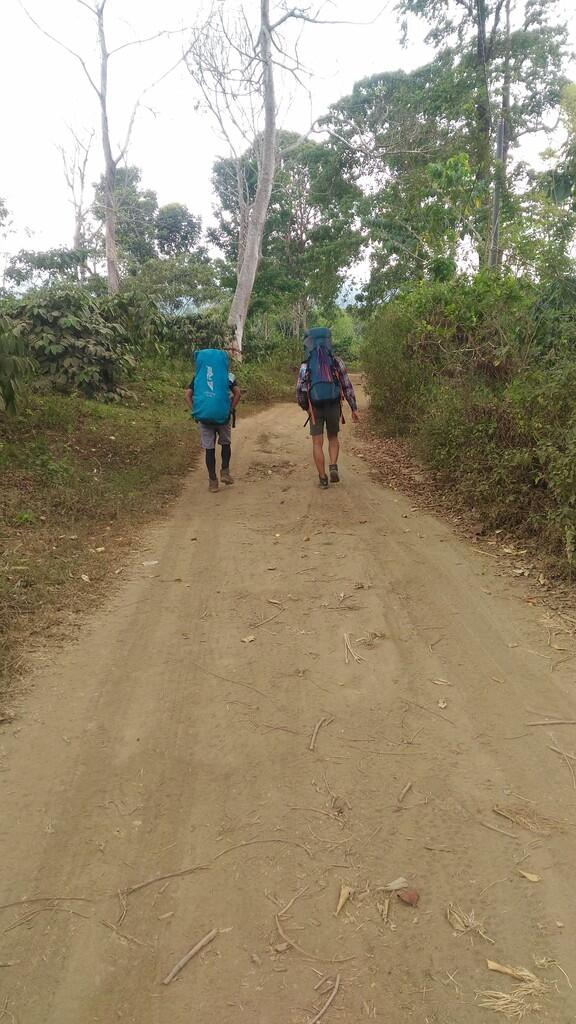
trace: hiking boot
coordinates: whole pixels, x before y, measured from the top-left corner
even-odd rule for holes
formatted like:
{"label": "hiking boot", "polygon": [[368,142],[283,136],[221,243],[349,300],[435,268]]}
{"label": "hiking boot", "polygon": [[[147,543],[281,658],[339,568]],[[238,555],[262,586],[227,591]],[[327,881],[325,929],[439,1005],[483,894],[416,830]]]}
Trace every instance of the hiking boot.
{"label": "hiking boot", "polygon": [[329,485],[328,477],[324,477],[319,477],[319,484],[320,488],[325,489],[327,489]]}
{"label": "hiking boot", "polygon": [[340,481],[339,473],[337,464],[329,466],[330,472],[330,483],[336,483]]}
{"label": "hiking boot", "polygon": [[210,478],[209,483],[209,491],[212,492],[217,492],[219,489],[219,484],[217,479],[216,478],[214,479]]}
{"label": "hiking boot", "polygon": [[227,485],[233,485],[234,481],[230,473],[229,469],[222,469],[221,474],[221,481]]}

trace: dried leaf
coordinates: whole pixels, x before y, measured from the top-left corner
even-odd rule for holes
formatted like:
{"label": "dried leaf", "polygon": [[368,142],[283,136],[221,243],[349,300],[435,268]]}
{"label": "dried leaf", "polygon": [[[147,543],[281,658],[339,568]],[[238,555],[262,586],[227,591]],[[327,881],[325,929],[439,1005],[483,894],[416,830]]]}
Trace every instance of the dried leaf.
{"label": "dried leaf", "polygon": [[337,908],[336,909],[335,915],[338,916],[340,912],[348,901],[352,896],[354,891],[350,886],[343,885],[340,890]]}
{"label": "dried leaf", "polygon": [[532,982],[538,980],[533,973],[524,968],[513,968],[491,960],[487,960],[487,966],[489,970],[512,977],[522,982]]}
{"label": "dried leaf", "polygon": [[519,870],[519,874],[529,881],[535,883],[541,881],[541,877],[535,874],[518,869]]}
{"label": "dried leaf", "polygon": [[408,888],[397,891],[397,895],[400,900],[405,903],[411,906],[417,906],[419,899],[419,894],[416,890],[411,888]]}
{"label": "dried leaf", "polygon": [[250,635],[242,639],[242,643],[248,644],[255,641],[256,637],[254,635]]}
{"label": "dried leaf", "polygon": [[386,891],[392,892],[409,888],[409,884],[406,878],[400,877],[382,887]]}

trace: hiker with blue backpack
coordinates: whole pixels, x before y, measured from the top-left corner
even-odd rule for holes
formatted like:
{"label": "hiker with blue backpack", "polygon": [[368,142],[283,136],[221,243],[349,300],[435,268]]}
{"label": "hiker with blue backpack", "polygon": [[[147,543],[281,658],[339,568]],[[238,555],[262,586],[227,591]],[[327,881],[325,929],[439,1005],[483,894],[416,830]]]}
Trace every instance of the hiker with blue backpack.
{"label": "hiker with blue backpack", "polygon": [[195,372],[194,377],[185,392],[185,399],[194,420],[199,423],[201,447],[205,450],[205,459],[209,477],[209,490],[217,493],[219,486],[216,465],[216,438],[221,446],[221,481],[228,486],[234,483],[230,471],[231,449],[231,432],[235,417],[235,410],[242,396],[234,375],[229,370],[228,352],[217,349],[204,349],[194,353]]}
{"label": "hiker with blue backpack", "polygon": [[[329,482],[336,483],[340,480],[338,467],[340,422],[345,423],[342,408],[343,398],[349,403],[354,423],[359,421],[355,392],[344,363],[333,351],[331,333],[328,328],[314,328],[305,331],[304,342],[306,356],[300,368],[296,389],[296,398],[300,407],[308,412],[313,448],[314,463],[318,471],[320,488],[328,488]],[[324,452],[324,426],[328,437],[329,459],[329,480],[326,471]]]}

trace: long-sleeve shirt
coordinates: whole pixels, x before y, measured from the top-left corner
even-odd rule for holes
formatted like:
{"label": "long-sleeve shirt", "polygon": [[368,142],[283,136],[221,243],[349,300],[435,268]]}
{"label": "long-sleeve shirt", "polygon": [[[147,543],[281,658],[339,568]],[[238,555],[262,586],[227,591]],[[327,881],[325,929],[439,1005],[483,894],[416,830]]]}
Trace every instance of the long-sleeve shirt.
{"label": "long-sleeve shirt", "polygon": [[[333,360],[338,374],[343,396],[348,403],[352,411],[357,411],[357,403],[353,385],[348,374],[346,367],[342,359],[334,355]],[[296,399],[299,405],[304,409],[308,408],[308,398],[309,382],[308,363],[304,361],[301,365],[296,386]]]}

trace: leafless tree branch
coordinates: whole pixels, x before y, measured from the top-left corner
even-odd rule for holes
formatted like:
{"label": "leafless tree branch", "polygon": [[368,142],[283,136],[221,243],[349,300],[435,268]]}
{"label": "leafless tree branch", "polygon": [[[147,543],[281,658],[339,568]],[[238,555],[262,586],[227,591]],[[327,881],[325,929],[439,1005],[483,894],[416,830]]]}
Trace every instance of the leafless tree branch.
{"label": "leafless tree branch", "polygon": [[[88,81],[101,100],[101,93],[89,71],[86,62],[79,53],[71,48],[61,40],[53,35],[38,22],[32,15],[21,0],[18,0],[20,7],[31,22],[41,33],[77,60],[80,64]],[[83,3],[82,5],[95,12],[87,3]],[[83,0],[78,0],[78,2],[83,2]]]}

